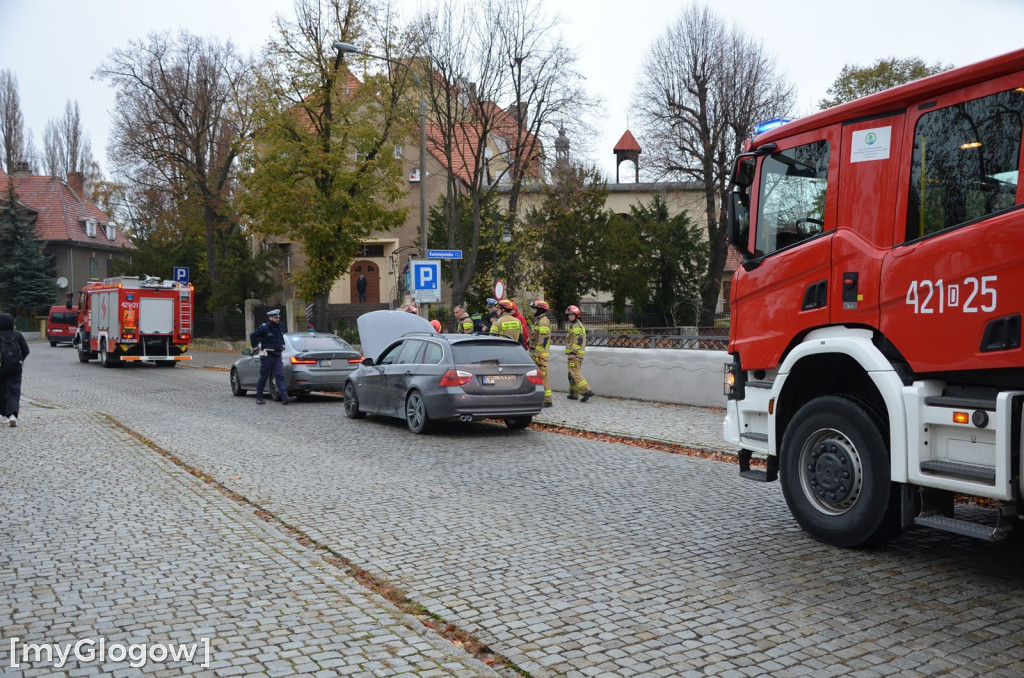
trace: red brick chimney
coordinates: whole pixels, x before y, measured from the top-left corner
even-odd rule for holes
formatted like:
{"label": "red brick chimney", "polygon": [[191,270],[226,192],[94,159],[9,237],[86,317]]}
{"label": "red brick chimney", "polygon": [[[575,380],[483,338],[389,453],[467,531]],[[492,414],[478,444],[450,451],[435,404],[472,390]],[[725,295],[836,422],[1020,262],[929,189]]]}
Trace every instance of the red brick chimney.
{"label": "red brick chimney", "polygon": [[81,172],[68,172],[66,182],[69,188],[71,188],[79,198],[84,198],[84,174]]}

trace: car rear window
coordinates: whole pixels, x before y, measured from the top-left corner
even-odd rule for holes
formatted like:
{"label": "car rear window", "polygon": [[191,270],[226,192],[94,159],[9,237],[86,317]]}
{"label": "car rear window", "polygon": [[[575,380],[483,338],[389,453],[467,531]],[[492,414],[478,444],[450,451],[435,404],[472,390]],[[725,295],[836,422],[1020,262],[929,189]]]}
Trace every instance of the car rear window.
{"label": "car rear window", "polygon": [[477,342],[460,342],[452,344],[453,357],[456,364],[470,364],[488,362],[496,362],[502,364],[523,364],[532,363],[532,359],[522,346],[508,342],[485,341]]}
{"label": "car rear window", "polygon": [[349,344],[340,338],[332,335],[318,336],[300,336],[296,335],[289,337],[289,342],[296,351],[346,350],[351,351],[355,350]]}
{"label": "car rear window", "polygon": [[50,323],[55,324],[67,324],[69,325],[77,323],[77,315],[72,312],[53,312],[50,317]]}

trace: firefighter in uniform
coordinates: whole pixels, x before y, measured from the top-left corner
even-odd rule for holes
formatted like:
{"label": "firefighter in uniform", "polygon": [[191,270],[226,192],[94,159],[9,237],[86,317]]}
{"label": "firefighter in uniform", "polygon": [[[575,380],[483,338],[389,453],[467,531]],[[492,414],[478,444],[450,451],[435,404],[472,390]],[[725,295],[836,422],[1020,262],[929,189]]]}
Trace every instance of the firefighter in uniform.
{"label": "firefighter in uniform", "polygon": [[521,323],[514,315],[512,302],[506,299],[502,299],[497,304],[497,316],[493,321],[489,333],[505,336],[513,339],[522,344],[523,327]]}
{"label": "firefighter in uniform", "polygon": [[569,392],[567,398],[573,400],[579,399],[584,403],[595,395],[583,375],[581,369],[586,346],[586,330],[580,319],[580,309],[574,305],[570,305],[566,310],[566,318],[568,323],[565,349],[568,359],[568,370]]}
{"label": "firefighter in uniform", "polygon": [[260,372],[256,387],[256,404],[260,405],[264,404],[263,390],[269,376],[274,379],[283,405],[287,405],[292,399],[288,396],[283,377],[282,352],[285,347],[284,332],[280,325],[280,310],[274,309],[267,313],[268,321],[262,324],[250,334],[250,343],[252,347],[260,349]]}
{"label": "firefighter in uniform", "polygon": [[472,334],[475,330],[475,325],[473,320],[467,312],[464,306],[460,305],[456,305],[453,310],[456,320],[456,331],[461,334]]}
{"label": "firefighter in uniform", "polygon": [[534,316],[529,341],[530,353],[534,360],[543,379],[544,393],[544,407],[552,406],[552,394],[548,369],[550,347],[551,325],[548,315],[549,309],[548,303],[542,299],[530,303],[530,307],[534,309]]}

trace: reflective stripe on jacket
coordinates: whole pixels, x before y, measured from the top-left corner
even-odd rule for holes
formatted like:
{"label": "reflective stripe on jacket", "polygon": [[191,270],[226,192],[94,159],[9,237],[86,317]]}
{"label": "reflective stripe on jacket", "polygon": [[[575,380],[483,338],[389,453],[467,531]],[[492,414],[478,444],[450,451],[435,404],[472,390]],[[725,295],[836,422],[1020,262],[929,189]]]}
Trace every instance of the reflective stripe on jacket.
{"label": "reflective stripe on jacket", "polygon": [[576,319],[567,329],[565,349],[566,354],[574,353],[580,357],[584,356],[586,344],[586,332],[585,327],[579,319]]}
{"label": "reflective stripe on jacket", "polygon": [[545,354],[549,353],[550,345],[551,323],[546,313],[535,317],[535,321],[533,325],[533,331],[530,336],[530,348],[537,352]]}
{"label": "reflective stripe on jacket", "polygon": [[497,334],[511,338],[521,343],[522,331],[522,326],[519,320],[511,315],[506,315],[495,319],[490,330],[490,334]]}

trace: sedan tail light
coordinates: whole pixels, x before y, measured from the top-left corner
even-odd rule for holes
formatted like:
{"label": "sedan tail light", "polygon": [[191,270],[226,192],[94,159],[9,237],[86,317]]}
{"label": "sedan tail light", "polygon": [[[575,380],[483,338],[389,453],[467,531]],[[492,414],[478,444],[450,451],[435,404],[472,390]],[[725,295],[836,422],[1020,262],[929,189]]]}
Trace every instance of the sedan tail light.
{"label": "sedan tail light", "polygon": [[348,363],[353,364],[361,364],[362,360],[363,360],[363,356],[357,356],[359,357],[350,358],[348,359]]}
{"label": "sedan tail light", "polygon": [[462,386],[468,383],[472,378],[472,374],[460,370],[452,369],[446,372],[440,379],[440,386]]}
{"label": "sedan tail light", "polygon": [[536,385],[543,385],[543,378],[538,370],[532,370],[526,374],[526,377],[529,382]]}
{"label": "sedan tail light", "polygon": [[315,365],[319,363],[317,359],[300,358],[297,356],[292,356],[290,359],[290,363],[294,365]]}

